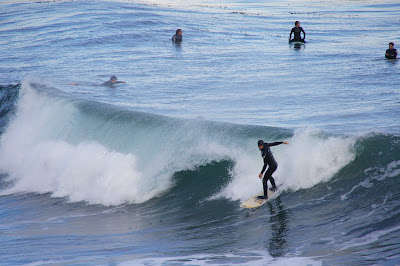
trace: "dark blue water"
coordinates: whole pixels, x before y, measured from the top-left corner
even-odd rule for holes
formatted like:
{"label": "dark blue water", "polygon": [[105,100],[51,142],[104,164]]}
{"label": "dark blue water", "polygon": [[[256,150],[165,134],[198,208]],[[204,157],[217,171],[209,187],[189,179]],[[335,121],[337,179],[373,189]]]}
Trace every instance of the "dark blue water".
{"label": "dark blue water", "polygon": [[[398,179],[400,175],[400,68],[398,62],[383,59],[388,42],[398,43],[400,4],[394,1],[265,1],[182,2],[154,1],[58,1],[54,2],[5,1],[0,4],[0,225],[0,259],[5,265],[42,264],[202,265],[207,264],[242,265],[395,265],[400,263],[400,203]],[[282,145],[271,148],[280,166],[274,175],[280,190],[279,195],[255,211],[240,209],[240,202],[259,192],[262,186],[257,176],[263,164],[255,143],[261,138],[267,141],[289,141],[290,145]],[[300,47],[289,46],[287,39],[295,20],[300,20],[307,34],[308,43]],[[110,88],[101,86],[112,74],[127,83]],[[170,39],[178,27],[183,29],[183,42],[178,46]]]}

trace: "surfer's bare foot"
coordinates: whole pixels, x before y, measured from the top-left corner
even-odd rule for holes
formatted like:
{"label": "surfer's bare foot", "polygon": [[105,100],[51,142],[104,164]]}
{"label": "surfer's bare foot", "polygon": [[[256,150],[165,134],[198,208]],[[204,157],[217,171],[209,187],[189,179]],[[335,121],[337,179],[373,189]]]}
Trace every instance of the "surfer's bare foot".
{"label": "surfer's bare foot", "polygon": [[264,199],[268,199],[268,197],[260,196],[256,197],[259,199],[263,199],[264,201]]}

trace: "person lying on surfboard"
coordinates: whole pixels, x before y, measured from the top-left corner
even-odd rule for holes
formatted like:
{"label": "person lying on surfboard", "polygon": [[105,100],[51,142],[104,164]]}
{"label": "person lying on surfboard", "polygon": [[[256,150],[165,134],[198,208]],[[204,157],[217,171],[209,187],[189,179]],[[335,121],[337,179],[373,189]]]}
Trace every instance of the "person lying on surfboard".
{"label": "person lying on surfboard", "polygon": [[[277,169],[278,165],[270,149],[270,147],[282,144],[290,144],[287,142],[282,142],[266,143],[262,140],[258,140],[258,146],[261,152],[261,155],[263,159],[264,163],[261,173],[259,175],[260,180],[263,177],[264,171],[265,173],[264,177],[262,181],[263,184],[264,196],[260,196],[257,198],[262,199],[268,199],[267,192],[268,192],[268,188],[267,181],[270,180],[272,186],[271,191],[276,191],[277,189],[274,178],[273,179],[272,175],[275,171]],[[269,166],[266,172],[265,171],[267,167],[268,166]]]}
{"label": "person lying on surfboard", "polygon": [[117,81],[117,77],[113,75],[114,76],[111,76],[110,80],[103,83],[101,86],[106,86],[112,88],[114,88],[114,84],[121,83],[127,83],[124,81]]}
{"label": "person lying on surfboard", "polygon": [[[300,27],[300,22],[298,21],[295,22],[295,27],[293,27],[290,33],[289,40],[289,42],[301,42],[305,43],[305,38],[306,34],[302,27]],[[294,37],[292,40],[291,38],[293,32],[294,33]],[[301,38],[301,32],[303,32],[303,38]]]}
{"label": "person lying on surfboard", "polygon": [[[105,82],[100,85],[101,86],[106,86],[112,88],[114,88],[114,84],[123,83],[125,84],[127,82],[123,81],[117,81],[117,77],[113,75],[114,76],[111,76],[110,80]],[[72,83],[68,85],[79,85],[75,82]],[[92,85],[97,86],[96,84],[92,84]]]}

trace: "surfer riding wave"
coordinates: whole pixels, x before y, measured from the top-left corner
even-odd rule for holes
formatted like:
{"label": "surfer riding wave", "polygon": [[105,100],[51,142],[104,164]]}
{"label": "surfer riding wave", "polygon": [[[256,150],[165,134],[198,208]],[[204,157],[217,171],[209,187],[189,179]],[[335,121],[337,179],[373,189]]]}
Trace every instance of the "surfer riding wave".
{"label": "surfer riding wave", "polygon": [[[268,192],[268,188],[267,181],[270,180],[272,186],[271,190],[273,191],[277,190],[277,189],[274,178],[273,179],[272,175],[276,170],[278,166],[278,165],[270,149],[270,147],[275,146],[282,144],[290,144],[287,142],[282,142],[266,143],[262,140],[258,140],[258,146],[261,152],[261,155],[263,159],[264,163],[263,167],[259,176],[260,180],[262,178],[264,173],[264,178],[262,179],[264,194],[264,196],[260,196],[257,198],[264,199],[268,199],[267,192]],[[268,168],[266,172],[265,171],[267,167],[268,165]]]}

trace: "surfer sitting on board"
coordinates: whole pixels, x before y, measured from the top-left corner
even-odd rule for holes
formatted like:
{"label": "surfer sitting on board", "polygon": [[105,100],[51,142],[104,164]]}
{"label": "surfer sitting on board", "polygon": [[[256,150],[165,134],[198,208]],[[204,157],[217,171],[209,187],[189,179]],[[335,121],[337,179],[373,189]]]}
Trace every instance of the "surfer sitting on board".
{"label": "surfer sitting on board", "polygon": [[176,34],[172,37],[172,41],[178,43],[182,42],[182,31],[181,29],[177,29],[176,32]]}
{"label": "surfer sitting on board", "polygon": [[395,43],[391,42],[389,44],[389,49],[386,50],[386,51],[385,57],[388,59],[396,59],[397,55],[397,51],[398,50],[394,49],[394,44]]}
{"label": "surfer sitting on board", "polygon": [[[290,33],[289,40],[289,42],[301,42],[305,43],[305,38],[306,34],[302,27],[300,27],[300,22],[298,21],[295,22],[295,27],[293,27]],[[294,37],[292,40],[291,38],[293,32],[294,33]],[[303,38],[301,38],[301,32],[303,32]]]}
{"label": "surfer sitting on board", "polygon": [[269,166],[266,172],[262,181],[263,183],[264,196],[260,196],[257,198],[264,199],[268,199],[267,192],[268,192],[268,188],[267,181],[270,180],[272,186],[271,190],[274,191],[277,189],[274,178],[272,176],[273,172],[274,173],[278,166],[270,149],[270,147],[282,144],[290,144],[287,142],[282,142],[266,143],[262,140],[258,140],[258,146],[261,152],[261,156],[263,157],[264,163],[261,173],[259,175],[260,180],[263,176],[264,171],[265,171],[267,166]]}

